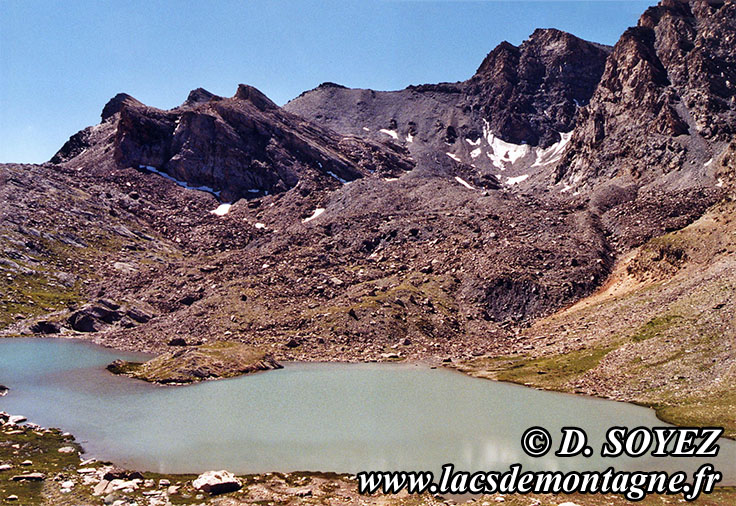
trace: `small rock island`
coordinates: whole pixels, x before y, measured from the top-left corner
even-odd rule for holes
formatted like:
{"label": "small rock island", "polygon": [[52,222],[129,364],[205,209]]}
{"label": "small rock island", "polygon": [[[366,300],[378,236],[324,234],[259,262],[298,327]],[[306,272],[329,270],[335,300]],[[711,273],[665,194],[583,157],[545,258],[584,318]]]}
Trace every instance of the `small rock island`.
{"label": "small rock island", "polygon": [[162,354],[144,363],[130,362],[117,360],[107,366],[108,370],[115,374],[125,375],[152,383],[165,384],[186,384],[202,381],[234,377],[255,372],[283,368],[268,352],[242,343],[227,341],[219,341],[197,346],[188,347]]}

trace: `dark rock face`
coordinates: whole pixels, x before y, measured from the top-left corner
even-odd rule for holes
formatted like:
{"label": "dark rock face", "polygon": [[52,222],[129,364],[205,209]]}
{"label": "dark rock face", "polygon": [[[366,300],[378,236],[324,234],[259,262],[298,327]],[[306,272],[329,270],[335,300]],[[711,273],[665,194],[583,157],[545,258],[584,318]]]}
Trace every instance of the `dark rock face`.
{"label": "dark rock face", "polygon": [[132,471],[114,467],[106,472],[103,477],[103,479],[108,481],[117,480],[125,480],[144,479],[143,474],[138,471]]}
{"label": "dark rock face", "polygon": [[602,74],[610,48],[584,41],[570,34],[552,29],[538,29],[518,48],[507,43],[501,44],[487,56],[474,75],[467,83],[467,100],[472,110],[479,110],[481,117],[487,120],[491,130],[504,140],[518,144],[524,143],[546,147],[559,140],[558,132],[569,132],[574,126],[578,107],[587,104],[595,89]]}
{"label": "dark rock face", "polygon": [[61,328],[61,324],[58,322],[53,322],[45,320],[37,322],[30,327],[31,332],[35,333],[44,334],[55,334],[60,332]]}
{"label": "dark rock face", "polygon": [[76,311],[71,314],[68,319],[68,323],[72,330],[79,332],[89,333],[98,332],[111,325],[118,324],[124,327],[129,328],[133,327],[138,324],[146,323],[150,320],[151,316],[136,308],[122,308],[116,303],[102,299],[96,304],[87,305]]}

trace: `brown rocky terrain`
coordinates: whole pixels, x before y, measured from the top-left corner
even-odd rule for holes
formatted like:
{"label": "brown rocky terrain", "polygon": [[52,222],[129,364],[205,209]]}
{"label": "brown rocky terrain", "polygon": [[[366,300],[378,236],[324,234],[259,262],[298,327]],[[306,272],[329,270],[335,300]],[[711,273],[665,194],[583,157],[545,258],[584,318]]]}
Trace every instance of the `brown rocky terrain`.
{"label": "brown rocky terrain", "polygon": [[467,82],[414,86],[395,92],[358,91],[327,83],[279,108],[256,89],[242,84],[229,99],[195,89],[181,106],[165,111],[146,106],[126,94],[117,95],[103,108],[101,123],[74,134],[49,163],[38,165],[0,164],[0,326],[2,335],[54,335],[80,337],[117,348],[162,352],[172,343],[235,341],[261,348],[280,360],[452,360],[474,374],[655,405],[661,416],[676,422],[724,424],[733,436],[733,249],[732,238],[736,61],[736,2],[662,1],[610,49],[555,30],[539,30],[518,47],[505,43],[493,50]]}
{"label": "brown rocky terrain", "polygon": [[[458,359],[517,348],[517,335],[530,324],[592,293],[607,279],[616,260],[654,236],[685,227],[726,194],[713,162],[705,163],[722,147],[731,102],[720,100],[711,120],[701,113],[697,130],[656,132],[657,137],[681,146],[685,155],[667,159],[677,177],[655,177],[651,171],[599,172],[593,165],[615,160],[614,166],[637,163],[642,155],[625,147],[657,151],[631,139],[640,129],[645,139],[655,123],[641,120],[662,108],[656,98],[672,87],[681,97],[723,91],[732,60],[706,34],[731,32],[733,4],[685,7],[666,3],[649,10],[612,50],[555,30],[539,30],[517,49],[505,43],[492,51],[472,78],[463,83],[420,86],[397,92],[375,92],[324,85],[279,108],[254,88],[242,84],[232,98],[218,97],[197,88],[180,107],[167,111],[151,108],[122,93],[104,107],[101,123],[73,135],[48,164],[2,166],[3,311],[4,333],[76,335],[121,348],[162,351],[173,338],[191,342],[224,339],[265,346],[279,359]],[[605,130],[600,158],[584,163],[592,172],[580,189],[559,181],[562,168],[579,175],[576,166],[596,154],[581,141],[590,135],[589,115],[607,115],[622,128]],[[684,23],[697,51],[720,57],[717,72],[705,66],[697,76],[664,82],[684,64],[671,52],[686,43],[671,34]],[[559,135],[572,128],[570,143]]]}

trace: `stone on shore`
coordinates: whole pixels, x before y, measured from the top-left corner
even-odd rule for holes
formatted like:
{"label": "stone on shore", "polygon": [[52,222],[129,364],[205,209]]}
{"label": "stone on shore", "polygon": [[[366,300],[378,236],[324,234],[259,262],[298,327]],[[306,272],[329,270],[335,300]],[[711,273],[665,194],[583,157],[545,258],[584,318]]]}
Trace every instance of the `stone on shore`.
{"label": "stone on shore", "polygon": [[35,473],[26,473],[19,475],[13,476],[10,481],[42,481],[45,479],[45,475],[41,473],[33,472]]}
{"label": "stone on shore", "polygon": [[12,425],[16,425],[27,421],[27,418],[23,416],[19,415],[14,415],[9,417],[7,423]]}
{"label": "stone on shore", "polygon": [[236,491],[242,488],[242,482],[233,474],[225,470],[219,471],[209,471],[202,474],[193,481],[193,487],[197,490],[206,492],[213,495]]}

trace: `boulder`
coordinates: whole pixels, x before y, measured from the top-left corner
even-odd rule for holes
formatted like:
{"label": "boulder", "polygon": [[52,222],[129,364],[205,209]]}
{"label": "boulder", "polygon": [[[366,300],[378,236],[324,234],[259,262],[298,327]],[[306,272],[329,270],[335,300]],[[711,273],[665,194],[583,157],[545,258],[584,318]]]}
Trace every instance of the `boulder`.
{"label": "boulder", "polygon": [[145,323],[152,319],[150,315],[136,308],[131,308],[126,312],[126,316],[138,323]]}
{"label": "boulder", "polygon": [[26,473],[19,475],[13,476],[10,481],[41,481],[45,480],[45,475],[41,473],[36,472],[32,473]]}
{"label": "boulder", "polygon": [[100,331],[100,324],[95,319],[88,315],[80,312],[74,312],[68,321],[73,330],[88,333]]}
{"label": "boulder", "polygon": [[101,299],[98,304],[87,305],[71,314],[68,320],[69,325],[75,330],[79,332],[97,332],[107,325],[111,325],[122,320],[126,316],[130,322],[144,323],[151,319],[149,315],[137,309],[129,309],[125,311],[117,304],[111,301],[105,299]]}
{"label": "boulder", "polygon": [[110,482],[104,479],[95,485],[95,486],[93,490],[93,495],[98,496],[102,495],[105,491]]}
{"label": "boulder", "polygon": [[99,303],[105,306],[111,310],[118,310],[120,307],[120,305],[108,299],[99,299]]}
{"label": "boulder", "polygon": [[44,320],[34,323],[30,328],[31,332],[39,334],[55,334],[60,332],[61,328],[60,322],[53,322]]}
{"label": "boulder", "polygon": [[213,495],[237,491],[242,487],[242,482],[233,474],[225,470],[219,471],[209,471],[200,475],[193,482],[193,486],[196,490],[206,492]]}
{"label": "boulder", "polygon": [[108,481],[119,480],[134,480],[138,479],[143,480],[144,478],[140,472],[136,471],[131,471],[118,468],[111,468],[103,475],[103,479]]}
{"label": "boulder", "polygon": [[[9,388],[4,385],[1,385],[0,383],[0,397],[7,395],[8,391],[9,393]],[[1,417],[0,420],[2,419]]]}

